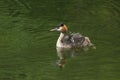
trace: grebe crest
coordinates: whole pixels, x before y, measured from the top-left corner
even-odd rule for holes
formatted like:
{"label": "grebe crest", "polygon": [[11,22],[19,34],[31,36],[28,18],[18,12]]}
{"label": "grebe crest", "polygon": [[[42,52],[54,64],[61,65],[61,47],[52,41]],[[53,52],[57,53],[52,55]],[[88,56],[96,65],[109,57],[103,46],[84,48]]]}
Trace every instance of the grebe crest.
{"label": "grebe crest", "polygon": [[69,30],[68,29],[66,25],[64,24],[60,24],[60,26],[58,26],[58,29],[60,29],[60,32],[65,33]]}

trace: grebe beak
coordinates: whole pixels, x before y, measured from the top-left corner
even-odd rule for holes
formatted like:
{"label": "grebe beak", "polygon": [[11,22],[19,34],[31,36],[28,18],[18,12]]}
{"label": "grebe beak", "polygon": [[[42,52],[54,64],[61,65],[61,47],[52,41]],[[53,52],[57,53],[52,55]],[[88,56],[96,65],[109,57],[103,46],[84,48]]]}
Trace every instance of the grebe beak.
{"label": "grebe beak", "polygon": [[53,29],[49,30],[51,31],[57,31],[59,29],[55,28]]}

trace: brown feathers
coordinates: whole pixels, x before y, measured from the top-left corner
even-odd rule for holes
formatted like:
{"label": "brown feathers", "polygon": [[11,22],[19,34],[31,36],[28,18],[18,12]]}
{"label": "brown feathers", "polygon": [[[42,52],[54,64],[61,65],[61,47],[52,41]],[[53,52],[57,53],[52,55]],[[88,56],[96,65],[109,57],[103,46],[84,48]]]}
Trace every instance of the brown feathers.
{"label": "brown feathers", "polygon": [[60,27],[62,27],[61,30],[62,33],[66,33],[67,31],[68,30],[66,25],[64,24],[64,25]]}

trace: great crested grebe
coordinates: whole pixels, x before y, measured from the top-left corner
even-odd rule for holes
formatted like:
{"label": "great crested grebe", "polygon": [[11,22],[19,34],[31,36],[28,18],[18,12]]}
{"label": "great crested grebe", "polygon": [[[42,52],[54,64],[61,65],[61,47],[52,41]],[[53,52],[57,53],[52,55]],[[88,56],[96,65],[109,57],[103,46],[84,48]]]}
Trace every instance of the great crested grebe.
{"label": "great crested grebe", "polygon": [[72,33],[68,34],[67,31],[68,33],[68,29],[66,25],[62,23],[63,24],[58,25],[56,28],[49,30],[52,31],[59,31],[60,33],[60,35],[57,41],[56,46],[56,47],[60,48],[58,47],[63,48],[80,48],[88,46],[92,46],[94,48],[96,47],[93,45],[88,37],[85,37],[78,33]]}

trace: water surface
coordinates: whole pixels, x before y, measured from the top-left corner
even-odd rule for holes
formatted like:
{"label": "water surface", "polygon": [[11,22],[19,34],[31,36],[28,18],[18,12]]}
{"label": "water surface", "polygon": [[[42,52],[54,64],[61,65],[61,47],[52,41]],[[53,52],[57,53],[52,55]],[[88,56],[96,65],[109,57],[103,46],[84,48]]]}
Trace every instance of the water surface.
{"label": "water surface", "polygon": [[[91,0],[93,1],[85,0],[75,0],[71,1],[65,0],[58,1],[54,0],[49,1],[41,0],[1,0],[0,3],[0,80],[62,80],[116,80],[120,79],[120,53],[119,55],[120,49],[120,35],[119,33],[120,29],[119,24],[120,26],[120,1],[116,0],[108,0],[110,1],[102,0]],[[49,32],[49,30],[57,26],[60,22],[64,22],[68,27],[71,32],[79,32],[84,35],[90,37],[91,41],[96,45],[97,49],[95,50],[91,49],[87,51],[79,51],[75,52],[75,56],[71,54],[72,51],[68,52],[64,54],[65,58],[65,67],[61,69],[55,63],[60,60],[60,58],[57,53],[55,45],[59,34],[58,32]]]}

